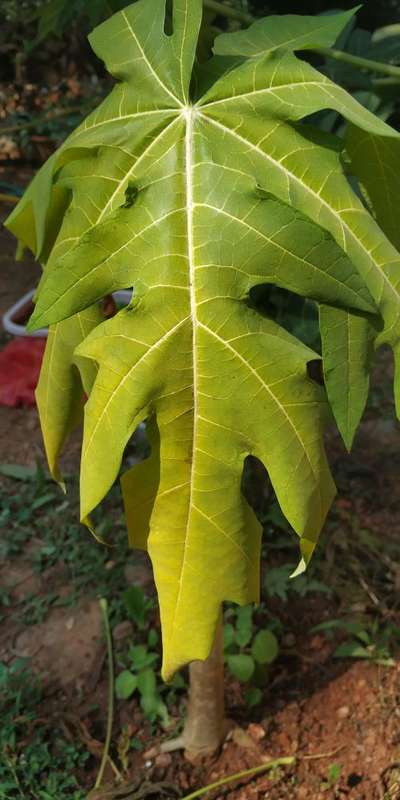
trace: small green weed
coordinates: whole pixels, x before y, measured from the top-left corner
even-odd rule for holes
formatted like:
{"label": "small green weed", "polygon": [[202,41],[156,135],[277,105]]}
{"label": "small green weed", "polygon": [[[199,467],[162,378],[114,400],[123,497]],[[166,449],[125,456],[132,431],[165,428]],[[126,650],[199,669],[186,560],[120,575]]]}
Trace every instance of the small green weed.
{"label": "small green weed", "polygon": [[[122,700],[128,699],[136,693],[140,699],[140,704],[145,716],[150,723],[161,722],[162,727],[167,727],[169,723],[168,706],[177,701],[177,691],[186,687],[184,679],[181,675],[176,675],[172,682],[166,685],[162,682],[159,672],[160,655],[159,636],[158,631],[151,626],[147,636],[143,642],[143,634],[139,633],[140,643],[131,644],[128,649],[118,660],[123,669],[116,678],[115,685],[116,696]],[[136,622],[139,632],[150,626],[149,613],[154,609],[154,601],[146,597],[140,587],[132,586],[123,595],[125,606],[128,616]]]}
{"label": "small green weed", "polygon": [[[52,568],[62,568],[65,573],[65,581],[70,587],[70,594],[59,598],[55,591],[41,592],[40,596],[26,596],[15,608],[16,616],[25,624],[35,624],[43,621],[52,605],[76,605],[80,594],[106,597],[109,603],[110,617],[113,626],[121,619],[124,607],[123,592],[126,587],[124,568],[129,559],[129,551],[125,527],[120,507],[120,489],[115,486],[107,503],[107,507],[97,511],[95,521],[99,535],[106,540],[111,540],[112,547],[101,546],[84,527],[77,523],[77,500],[76,487],[72,485],[66,498],[53,483],[40,465],[35,469],[22,467],[18,465],[0,465],[0,471],[8,481],[7,491],[2,491],[0,518],[0,527],[4,532],[0,541],[0,560],[11,559],[21,556],[32,568],[33,573],[39,575]],[[7,586],[7,591],[1,593],[0,602],[4,608],[8,608],[10,591]]]}
{"label": "small green weed", "polygon": [[[135,622],[139,630],[143,630],[148,622],[148,613],[153,610],[155,606],[155,601],[151,598],[147,598],[141,588],[134,585],[132,585],[123,593],[123,601],[129,618]],[[155,633],[151,631],[150,632],[149,636]]]}
{"label": "small green weed", "polygon": [[273,631],[266,627],[261,629],[256,626],[253,618],[254,610],[252,604],[240,608],[231,606],[225,611],[224,638],[224,646],[225,660],[230,673],[240,681],[247,684],[252,683],[247,688],[246,699],[249,706],[257,705],[262,698],[261,688],[265,683],[267,678],[269,665],[277,658],[279,651],[278,639]]}
{"label": "small green weed", "polygon": [[310,568],[310,573],[300,575],[294,578],[290,578],[296,566],[295,564],[284,564],[280,566],[271,568],[266,574],[264,584],[264,589],[267,597],[277,597],[284,602],[287,602],[291,593],[304,597],[312,593],[316,593],[329,595],[333,592],[330,587],[321,581],[312,577],[312,568]]}
{"label": "small green weed", "polygon": [[153,649],[158,642],[158,632],[151,628],[146,644],[131,645],[126,655],[118,661],[124,668],[118,675],[115,682],[115,691],[118,698],[124,700],[128,699],[137,693],[140,699],[140,704],[145,716],[150,723],[161,722],[162,727],[167,727],[169,723],[168,705],[176,699],[176,691],[185,688],[185,682],[181,675],[177,675],[170,684],[166,685],[160,680],[158,667],[160,659],[159,652]]}
{"label": "small green weed", "polygon": [[340,644],[333,653],[333,658],[344,658],[365,659],[380,665],[390,667],[396,665],[393,656],[393,649],[400,644],[400,629],[390,623],[383,623],[377,619],[363,623],[335,619],[319,624],[313,628],[312,632],[322,632],[330,638],[337,631],[346,632],[348,640]]}
{"label": "small green weed", "polygon": [[328,767],[326,779],[321,783],[321,790],[324,791],[335,789],[340,779],[342,771],[342,765],[334,763]]}
{"label": "small green weed", "polygon": [[43,698],[39,681],[30,671],[24,659],[18,659],[10,667],[0,663],[0,716],[1,720],[0,735],[0,800],[12,800],[12,798],[33,798],[37,800],[84,800],[85,794],[79,785],[76,776],[77,772],[83,770],[90,756],[78,742],[71,743],[65,739],[54,720],[44,721],[40,714],[40,704]]}

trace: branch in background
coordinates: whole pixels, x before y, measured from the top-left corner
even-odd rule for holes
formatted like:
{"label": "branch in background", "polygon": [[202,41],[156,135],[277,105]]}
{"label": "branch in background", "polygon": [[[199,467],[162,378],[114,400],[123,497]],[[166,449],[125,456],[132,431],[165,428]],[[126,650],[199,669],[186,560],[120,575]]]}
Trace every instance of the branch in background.
{"label": "branch in background", "polygon": [[322,55],[326,58],[330,58],[340,62],[347,63],[355,67],[375,72],[379,72],[400,80],[400,67],[375,61],[357,56],[332,48],[327,48],[321,47],[319,48],[313,48],[313,51]]}
{"label": "branch in background", "polygon": [[254,21],[254,17],[250,14],[240,10],[227,5],[217,0],[204,0],[204,6],[209,9],[219,14],[228,18],[235,19],[245,24],[250,25]]}
{"label": "branch in background", "polygon": [[382,78],[372,79],[371,84],[372,82],[372,87],[378,89],[376,90],[382,89],[393,86],[398,86],[400,82],[400,78],[389,77],[387,78]]}
{"label": "branch in background", "polygon": [[83,115],[87,111],[87,107],[84,104],[78,107],[71,107],[48,113],[48,114],[36,118],[28,122],[17,123],[17,124],[4,127],[0,127],[0,136],[15,133],[21,130],[28,130],[57,119],[74,113],[79,113]]}

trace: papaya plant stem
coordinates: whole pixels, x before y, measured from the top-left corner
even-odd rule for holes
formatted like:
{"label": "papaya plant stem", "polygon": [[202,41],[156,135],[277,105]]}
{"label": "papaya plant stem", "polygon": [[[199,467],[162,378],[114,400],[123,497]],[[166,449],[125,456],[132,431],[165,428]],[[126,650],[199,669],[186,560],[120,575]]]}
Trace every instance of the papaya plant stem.
{"label": "papaya plant stem", "polygon": [[360,69],[365,69],[374,72],[379,72],[386,75],[400,79],[400,67],[376,61],[361,57],[329,47],[316,47],[312,50],[324,56],[324,57],[333,59],[337,61],[349,64]]}
{"label": "papaya plant stem", "polygon": [[186,755],[189,759],[201,757],[215,753],[222,744],[226,730],[224,710],[224,661],[222,611],[218,621],[213,647],[206,661],[195,661],[190,664],[189,671],[190,682],[187,715],[182,737]]}
{"label": "papaya plant stem", "polygon": [[234,781],[241,780],[263,772],[283,766],[289,766],[295,763],[295,757],[282,757],[266,763],[223,778],[196,791],[182,798],[182,800],[193,800],[206,794],[211,791]]}
{"label": "papaya plant stem", "polygon": [[238,9],[234,8],[216,0],[204,0],[204,6],[209,9],[219,14],[228,18],[235,19],[249,25],[254,21],[254,17],[252,15]]}
{"label": "papaya plant stem", "polygon": [[99,601],[102,614],[106,637],[108,660],[109,691],[108,694],[108,711],[106,737],[101,762],[94,789],[98,789],[101,785],[105,768],[109,755],[109,751],[111,740],[113,720],[114,702],[114,675],[113,654],[111,630],[109,621],[107,600],[102,597]]}

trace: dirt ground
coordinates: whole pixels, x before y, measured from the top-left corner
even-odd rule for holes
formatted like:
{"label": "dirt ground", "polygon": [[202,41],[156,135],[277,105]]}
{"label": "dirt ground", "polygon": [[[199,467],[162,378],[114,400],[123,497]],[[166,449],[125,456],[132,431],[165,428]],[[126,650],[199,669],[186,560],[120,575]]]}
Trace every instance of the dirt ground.
{"label": "dirt ground", "polygon": [[[254,712],[246,709],[240,684],[227,680],[227,714],[234,723],[220,754],[203,764],[189,765],[181,753],[157,754],[158,732],[148,736],[144,753],[137,753],[132,765],[136,775],[153,782],[164,780],[179,787],[180,796],[218,778],[280,756],[296,756],[295,764],[221,790],[211,796],[223,800],[320,800],[345,797],[354,800],[395,800],[400,797],[400,660],[388,667],[367,661],[332,658],[333,644],[323,634],[310,631],[314,624],[336,616],[351,606],[355,612],[361,596],[362,609],[400,626],[396,589],[400,588],[400,568],[391,555],[387,568],[377,553],[377,572],[391,571],[392,582],[389,594],[382,599],[374,582],[362,584],[356,566],[354,572],[354,596],[348,592],[340,598],[340,582],[334,599],[323,596],[294,599],[282,611],[286,627],[281,653],[273,669],[261,703]],[[400,429],[394,418],[390,395],[390,360],[387,354],[380,360],[375,377],[374,402],[359,433],[351,458],[346,455],[335,433],[329,433],[328,445],[339,493],[327,526],[325,553],[327,582],[331,573],[340,570],[349,550],[355,523],[380,540],[383,554],[388,540],[400,543]],[[98,604],[84,598],[75,609],[54,608],[42,622],[25,628],[8,617],[0,636],[0,661],[18,655],[29,656],[37,670],[48,675],[49,702],[54,713],[64,713],[66,705],[77,721],[86,724],[89,705],[98,702],[105,717],[107,678]],[[36,409],[15,409],[0,407],[0,463],[34,465],[37,458],[44,458]],[[39,269],[29,258],[16,265],[13,239],[4,230],[0,237],[0,313],[37,282]],[[60,596],[67,591],[62,565],[40,576],[30,575],[23,557],[11,559],[1,567],[2,582],[13,586],[13,593],[26,592],[39,596],[49,581]],[[114,726],[114,735],[128,718],[134,730],[143,730],[144,724],[136,705],[129,701],[118,705]],[[79,444],[76,438],[67,453],[70,470],[78,464]],[[329,768],[338,764],[340,776],[329,783]],[[142,565],[142,579],[152,580],[148,568]],[[280,600],[273,599],[271,608],[276,610]]]}

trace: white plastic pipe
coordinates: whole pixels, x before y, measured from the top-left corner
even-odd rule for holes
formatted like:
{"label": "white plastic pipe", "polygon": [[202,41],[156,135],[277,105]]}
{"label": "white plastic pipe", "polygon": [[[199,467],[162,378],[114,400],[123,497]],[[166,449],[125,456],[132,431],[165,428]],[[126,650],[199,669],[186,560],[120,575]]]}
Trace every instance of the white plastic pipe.
{"label": "white plastic pipe", "polygon": [[[26,307],[28,308],[36,290],[30,290],[19,300],[3,315],[2,322],[3,326],[6,331],[14,336],[18,336],[40,338],[45,338],[48,334],[48,328],[40,329],[32,332],[28,332],[25,326],[15,321],[15,317]],[[121,290],[113,293],[115,301],[126,306],[130,302],[132,295],[131,290]]]}

